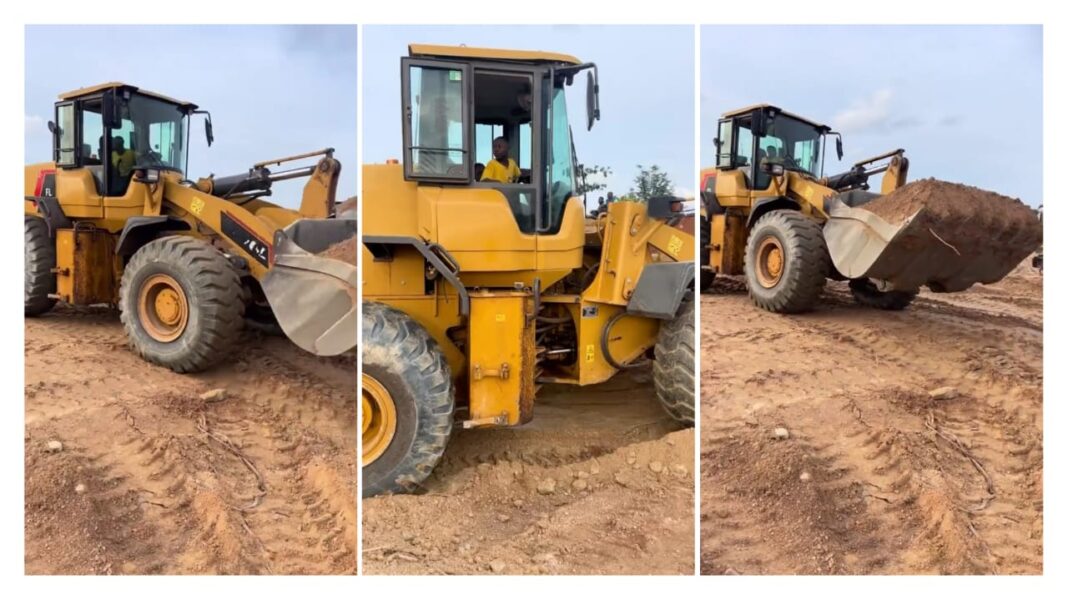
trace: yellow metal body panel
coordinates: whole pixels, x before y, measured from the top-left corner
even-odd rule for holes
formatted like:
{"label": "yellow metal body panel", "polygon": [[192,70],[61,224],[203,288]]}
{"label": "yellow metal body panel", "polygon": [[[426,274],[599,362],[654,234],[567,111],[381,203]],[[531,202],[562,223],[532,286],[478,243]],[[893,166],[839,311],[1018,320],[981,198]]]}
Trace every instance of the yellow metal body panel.
{"label": "yellow metal body panel", "polygon": [[57,277],[57,294],[60,300],[70,304],[79,305],[110,303],[117,303],[119,265],[115,256],[115,246],[116,236],[106,231],[95,229],[72,230],[66,229],[56,231]]}
{"label": "yellow metal body panel", "polygon": [[409,44],[409,53],[410,57],[434,57],[483,60],[502,60],[516,62],[542,62],[563,63],[577,65],[582,63],[579,59],[570,55],[551,52],[498,49],[461,46],[455,46],[424,44]]}
{"label": "yellow metal body panel", "polygon": [[397,164],[363,166],[364,203],[363,208],[364,235],[412,237],[439,244],[449,252],[460,266],[461,278],[467,287],[514,287],[516,283],[531,287],[535,279],[540,279],[543,288],[547,288],[581,266],[584,241],[584,222],[581,201],[574,197],[566,204],[559,232],[553,235],[532,235],[521,232],[506,198],[497,190],[491,188],[430,185],[418,185],[404,181],[402,165]]}
{"label": "yellow metal body panel", "polygon": [[469,424],[474,426],[489,425],[516,425],[528,422],[533,417],[535,362],[534,320],[527,317],[533,313],[533,299],[530,294],[515,292],[480,292],[471,293],[471,311],[468,323],[469,364],[467,373],[469,384]]}

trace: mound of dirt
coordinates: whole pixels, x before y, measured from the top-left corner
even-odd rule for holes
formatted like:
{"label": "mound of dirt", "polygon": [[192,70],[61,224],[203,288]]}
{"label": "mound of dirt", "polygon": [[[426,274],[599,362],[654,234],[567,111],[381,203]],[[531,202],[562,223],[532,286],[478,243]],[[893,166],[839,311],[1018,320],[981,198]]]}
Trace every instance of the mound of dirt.
{"label": "mound of dirt", "polygon": [[893,192],[875,199],[862,207],[892,223],[900,223],[923,209],[917,217],[923,226],[929,227],[945,242],[952,245],[962,252],[973,247],[992,244],[1012,244],[1019,249],[1020,259],[1034,251],[1042,241],[1042,227],[1035,211],[1020,200],[970,186],[928,178],[912,182]]}
{"label": "mound of dirt", "polygon": [[353,196],[338,204],[335,211],[340,215],[351,212],[354,214],[358,207],[357,197]]}
{"label": "mound of dirt", "polygon": [[340,260],[353,265],[357,265],[357,247],[358,249],[357,239],[354,237],[333,245],[328,248],[319,255],[336,260]]}

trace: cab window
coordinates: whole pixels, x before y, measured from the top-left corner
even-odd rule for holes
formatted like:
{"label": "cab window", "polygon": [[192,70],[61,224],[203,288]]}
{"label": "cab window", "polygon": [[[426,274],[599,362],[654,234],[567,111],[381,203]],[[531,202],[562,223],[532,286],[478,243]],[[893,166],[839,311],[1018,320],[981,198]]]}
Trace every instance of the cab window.
{"label": "cab window", "polygon": [[469,171],[465,152],[464,111],[464,69],[433,66],[409,65],[407,72],[406,124],[406,163],[410,176],[443,179],[467,179]]}

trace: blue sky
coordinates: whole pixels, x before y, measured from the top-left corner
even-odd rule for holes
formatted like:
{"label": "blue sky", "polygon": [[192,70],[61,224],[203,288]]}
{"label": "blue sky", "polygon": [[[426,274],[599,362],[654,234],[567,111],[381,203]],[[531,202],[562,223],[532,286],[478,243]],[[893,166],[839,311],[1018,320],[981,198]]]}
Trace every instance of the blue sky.
{"label": "blue sky", "polygon": [[[400,157],[401,135],[399,65],[409,43],[429,43],[562,52],[599,65],[601,120],[587,133],[585,125],[585,78],[576,81],[567,95],[577,154],[581,164],[612,167],[608,189],[619,195],[628,191],[637,173],[636,164],[656,164],[667,171],[680,194],[692,195],[696,183],[693,146],[694,116],[694,38],[692,26],[367,26],[363,27],[364,110],[364,162],[373,163]],[[591,203],[605,191],[591,193]]]}
{"label": "blue sky", "polygon": [[[193,119],[188,176],[195,178],[214,173],[221,176],[244,172],[256,162],[333,146],[343,167],[338,190],[339,200],[354,195],[357,188],[357,28],[348,26],[26,26],[25,151],[27,163],[51,160],[51,139],[45,123],[53,118],[53,106],[58,93],[115,79],[196,104],[212,113],[215,143],[208,149],[200,116]],[[287,206],[298,206],[305,179],[276,183],[272,201]]]}
{"label": "blue sky", "polygon": [[728,110],[765,101],[843,131],[846,157],[840,164],[832,159],[827,165],[827,173],[844,171],[857,160],[902,147],[910,159],[910,180],[929,177],[964,183],[1016,197],[1035,207],[1042,202],[1042,35],[1041,26],[703,26],[701,33],[701,163],[710,166],[714,161],[713,141],[718,115]]}

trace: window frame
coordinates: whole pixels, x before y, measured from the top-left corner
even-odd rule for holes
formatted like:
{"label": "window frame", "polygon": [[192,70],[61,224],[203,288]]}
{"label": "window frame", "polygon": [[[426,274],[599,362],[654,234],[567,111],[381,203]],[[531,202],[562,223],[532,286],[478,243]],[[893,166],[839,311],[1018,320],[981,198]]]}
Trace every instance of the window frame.
{"label": "window frame", "polygon": [[[474,163],[472,138],[474,130],[472,98],[473,98],[473,71],[470,63],[430,59],[401,57],[401,100],[403,172],[405,181],[418,181],[449,183],[469,183],[473,180]],[[413,67],[460,71],[463,82],[461,89],[461,104],[462,108],[461,123],[461,147],[458,151],[462,154],[464,162],[463,172],[457,175],[415,173],[413,169],[412,151],[415,149],[412,143],[412,128],[413,108],[410,103],[411,95],[410,73]]]}
{"label": "window frame", "polygon": [[[53,133],[53,160],[58,168],[75,168],[80,167],[82,162],[80,137],[81,131],[80,106],[74,99],[55,103],[54,112],[54,119],[58,133]],[[62,127],[62,121],[59,116],[60,110],[70,106],[72,127],[71,138],[74,144],[72,148],[62,148],[62,139],[65,132]],[[60,162],[63,151],[70,151],[72,158],[72,162]]]}

